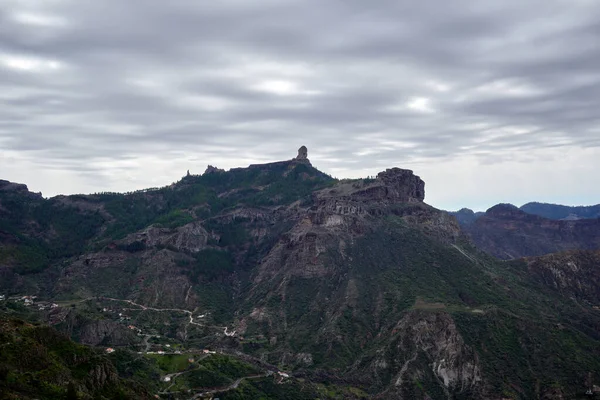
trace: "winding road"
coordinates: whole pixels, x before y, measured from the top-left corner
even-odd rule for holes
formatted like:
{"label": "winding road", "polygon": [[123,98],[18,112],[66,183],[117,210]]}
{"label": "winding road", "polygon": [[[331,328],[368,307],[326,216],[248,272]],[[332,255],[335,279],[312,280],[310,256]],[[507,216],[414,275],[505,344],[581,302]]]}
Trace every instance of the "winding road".
{"label": "winding road", "polygon": [[226,387],[214,389],[209,390],[197,393],[192,397],[188,400],[193,400],[201,398],[205,396],[228,391],[233,390],[238,388],[242,381],[247,380],[264,378],[273,375],[273,372],[269,371],[264,374],[248,376],[236,379],[233,383]]}

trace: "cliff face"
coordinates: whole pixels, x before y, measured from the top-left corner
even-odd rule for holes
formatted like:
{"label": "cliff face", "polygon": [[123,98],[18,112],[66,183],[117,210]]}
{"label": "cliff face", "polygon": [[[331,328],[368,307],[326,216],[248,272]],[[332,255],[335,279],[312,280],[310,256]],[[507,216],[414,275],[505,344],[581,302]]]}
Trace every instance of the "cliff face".
{"label": "cliff face", "polygon": [[466,345],[453,320],[448,314],[437,312],[410,312],[394,326],[394,334],[388,345],[377,352],[381,355],[368,366],[374,380],[383,380],[385,375],[392,375],[392,383],[385,392],[378,395],[377,399],[396,398],[403,399],[422,398],[428,395],[407,383],[430,380],[438,383],[439,390],[447,397],[464,396],[472,398],[483,396],[482,373],[480,364],[477,354],[473,348]]}
{"label": "cliff face", "polygon": [[593,249],[600,248],[600,219],[587,219],[568,221],[551,220],[535,215],[528,214],[513,206],[507,205],[497,205],[489,210],[470,225],[463,226],[463,228],[479,248],[501,259],[511,259],[528,256],[534,256],[572,249]]}
{"label": "cliff face", "polygon": [[527,269],[531,278],[551,289],[561,294],[564,298],[575,300],[594,307],[600,312],[600,250],[575,250],[526,259]]}
{"label": "cliff face", "polygon": [[41,199],[42,197],[41,193],[34,193],[29,191],[28,187],[24,184],[20,184],[0,179],[0,192],[8,193],[12,193],[23,196],[32,198]]}
{"label": "cliff face", "polygon": [[[540,291],[532,291],[530,273],[548,281],[562,275],[532,265],[530,271],[483,256],[467,240],[454,217],[424,203],[424,182],[411,171],[395,168],[381,172],[376,179],[336,181],[311,166],[302,148],[297,159],[224,171],[210,170],[201,176],[189,175],[170,187],[125,195],[107,194],[40,200],[12,213],[23,212],[30,223],[24,225],[15,218],[12,231],[39,226],[37,242],[3,242],[12,252],[0,264],[28,293],[72,302],[76,307],[70,316],[67,308],[52,312],[49,319],[74,337],[91,344],[141,345],[123,326],[132,325],[190,347],[221,347],[243,352],[311,378],[328,380],[365,389],[371,398],[423,399],[470,398],[533,398],[558,385],[569,395],[574,394],[579,371],[600,368],[598,338],[584,328],[599,324],[591,304],[566,304],[558,310],[550,306],[567,291],[585,284],[573,267],[554,283],[565,288],[560,294],[537,285]],[[510,208],[495,208],[479,219],[491,227],[481,243],[493,242],[506,253],[520,242],[509,236],[492,236],[497,230],[537,232],[541,222]],[[17,262],[33,248],[46,251],[39,271],[19,271]],[[575,295],[593,301],[588,287]],[[541,221],[546,232],[561,221]],[[558,320],[562,323],[561,335],[550,335]],[[51,243],[59,244],[60,253],[50,252]],[[567,233],[564,227],[556,239],[558,243]],[[1,290],[18,290],[11,283]]]}

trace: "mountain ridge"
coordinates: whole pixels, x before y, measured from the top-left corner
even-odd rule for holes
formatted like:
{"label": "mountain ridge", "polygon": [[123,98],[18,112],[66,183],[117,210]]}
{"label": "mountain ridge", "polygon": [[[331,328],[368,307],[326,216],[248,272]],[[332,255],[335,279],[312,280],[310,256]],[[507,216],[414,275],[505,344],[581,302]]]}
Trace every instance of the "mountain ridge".
{"label": "mountain ridge", "polygon": [[[578,279],[566,279],[563,292],[549,291],[543,279],[529,273],[523,261],[503,263],[475,248],[454,217],[425,203],[425,183],[411,171],[395,168],[381,172],[375,179],[335,180],[312,167],[302,151],[299,159],[225,171],[209,168],[204,175],[189,175],[170,187],[127,194],[101,194],[43,200],[0,192],[0,204],[6,204],[0,228],[7,236],[0,236],[0,292],[6,296],[35,295],[58,306],[41,312],[40,317],[71,336],[88,343],[146,351],[178,345],[188,349],[223,348],[257,358],[324,385],[334,382],[361,389],[370,398],[422,399],[463,398],[531,398],[558,394],[572,398],[580,394],[588,371],[600,370],[600,341],[593,329],[600,321],[592,296],[585,302],[573,302],[566,294]],[[125,334],[131,326],[141,330],[142,336]]]}

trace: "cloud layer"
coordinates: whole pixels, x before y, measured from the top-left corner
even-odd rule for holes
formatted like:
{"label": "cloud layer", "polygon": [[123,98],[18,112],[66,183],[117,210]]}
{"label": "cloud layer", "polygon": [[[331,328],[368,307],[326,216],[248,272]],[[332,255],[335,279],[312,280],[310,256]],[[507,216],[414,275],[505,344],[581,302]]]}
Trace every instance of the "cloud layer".
{"label": "cloud layer", "polygon": [[302,143],[308,146],[313,164],[337,177],[371,175],[389,166],[411,167],[427,181],[428,201],[446,209],[466,205],[478,208],[500,201],[543,200],[575,203],[600,202],[600,189],[591,189],[600,163],[600,3],[592,0],[458,1],[267,0],[175,1],[7,0],[0,5],[0,176],[5,179],[23,181],[46,194],[128,189],[168,184],[189,169],[200,174],[207,163],[227,167],[291,158]]}

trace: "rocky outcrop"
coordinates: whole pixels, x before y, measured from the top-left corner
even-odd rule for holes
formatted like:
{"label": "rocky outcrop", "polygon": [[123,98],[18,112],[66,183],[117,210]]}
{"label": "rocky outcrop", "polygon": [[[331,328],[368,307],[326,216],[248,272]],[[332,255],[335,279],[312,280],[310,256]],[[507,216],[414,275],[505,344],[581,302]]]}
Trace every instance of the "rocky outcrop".
{"label": "rocky outcrop", "polygon": [[398,168],[392,168],[378,174],[377,179],[373,180],[365,180],[343,181],[331,188],[322,190],[313,194],[315,204],[311,218],[314,223],[323,224],[327,219],[327,214],[348,215],[376,215],[381,213],[381,209],[390,205],[405,203],[422,203],[424,199],[424,182],[411,171]]}
{"label": "rocky outcrop", "polygon": [[[378,173],[376,180],[366,180],[344,181],[341,182],[330,189],[325,189],[315,193],[317,201],[328,202],[332,199],[341,204],[347,201],[349,208],[354,203],[356,212],[360,213],[361,209],[360,204],[363,205],[362,209],[366,209],[375,204],[380,203],[390,204],[391,203],[419,203],[424,201],[425,190],[424,189],[425,183],[410,170],[406,170],[398,168],[394,168]],[[338,206],[331,207],[330,203],[330,210],[341,210]],[[346,211],[342,207],[341,211]]]}
{"label": "rocky outcrop", "polygon": [[119,378],[116,368],[110,363],[106,362],[94,366],[89,372],[86,381],[85,379],[85,384],[87,388],[93,391],[103,388],[108,385],[114,385],[118,382]]}
{"label": "rocky outcrop", "polygon": [[577,300],[600,310],[600,250],[590,251],[581,250],[559,253],[533,258],[526,259],[529,276],[534,280],[559,293],[566,298]]}
{"label": "rocky outcrop", "polygon": [[0,192],[9,192],[16,193],[20,195],[25,195],[29,197],[32,197],[40,199],[42,198],[42,193],[34,193],[29,191],[28,187],[24,184],[19,184],[4,180],[0,180]]}
{"label": "rocky outcrop", "polygon": [[138,242],[140,247],[155,247],[159,246],[172,248],[184,252],[197,253],[206,247],[209,235],[199,222],[194,222],[184,226],[174,229],[151,226],[139,232],[129,235],[124,241],[125,245],[131,246]]}
{"label": "rocky outcrop", "polygon": [[420,202],[424,201],[425,193],[425,183],[418,176],[414,175],[412,170],[408,170],[397,168],[395,167],[379,173],[377,176],[377,181],[381,182],[386,188],[386,197],[402,202]]}
{"label": "rocky outcrop", "polygon": [[99,320],[88,323],[81,327],[80,334],[79,334],[81,343],[95,346],[100,345],[123,346],[131,345],[133,343],[137,342],[136,337],[123,325],[113,321],[103,320]]}
{"label": "rocky outcrop", "polygon": [[394,335],[387,347],[378,351],[381,356],[373,361],[371,369],[377,380],[383,379],[380,375],[392,375],[392,384],[389,390],[377,398],[413,399],[414,383],[431,377],[436,380],[443,392],[450,398],[459,395],[473,396],[477,393],[481,393],[482,373],[480,363],[476,351],[465,343],[450,315],[442,312],[438,313],[424,312],[410,312],[396,324],[393,330]]}
{"label": "rocky outcrop", "polygon": [[300,161],[308,160],[308,151],[306,146],[301,146],[298,151],[298,154],[295,160]]}
{"label": "rocky outcrop", "polygon": [[[221,173],[226,171],[224,169],[220,169],[214,166],[210,165],[208,165],[204,173],[204,175],[208,174]],[[189,170],[188,173],[189,175]]]}
{"label": "rocky outcrop", "polygon": [[66,316],[64,323],[61,327],[62,331],[69,336],[77,338],[80,343],[95,346],[128,346],[139,342],[140,340],[134,333],[126,328],[126,326],[115,321],[109,320],[91,320],[76,314],[75,312],[69,312]]}

